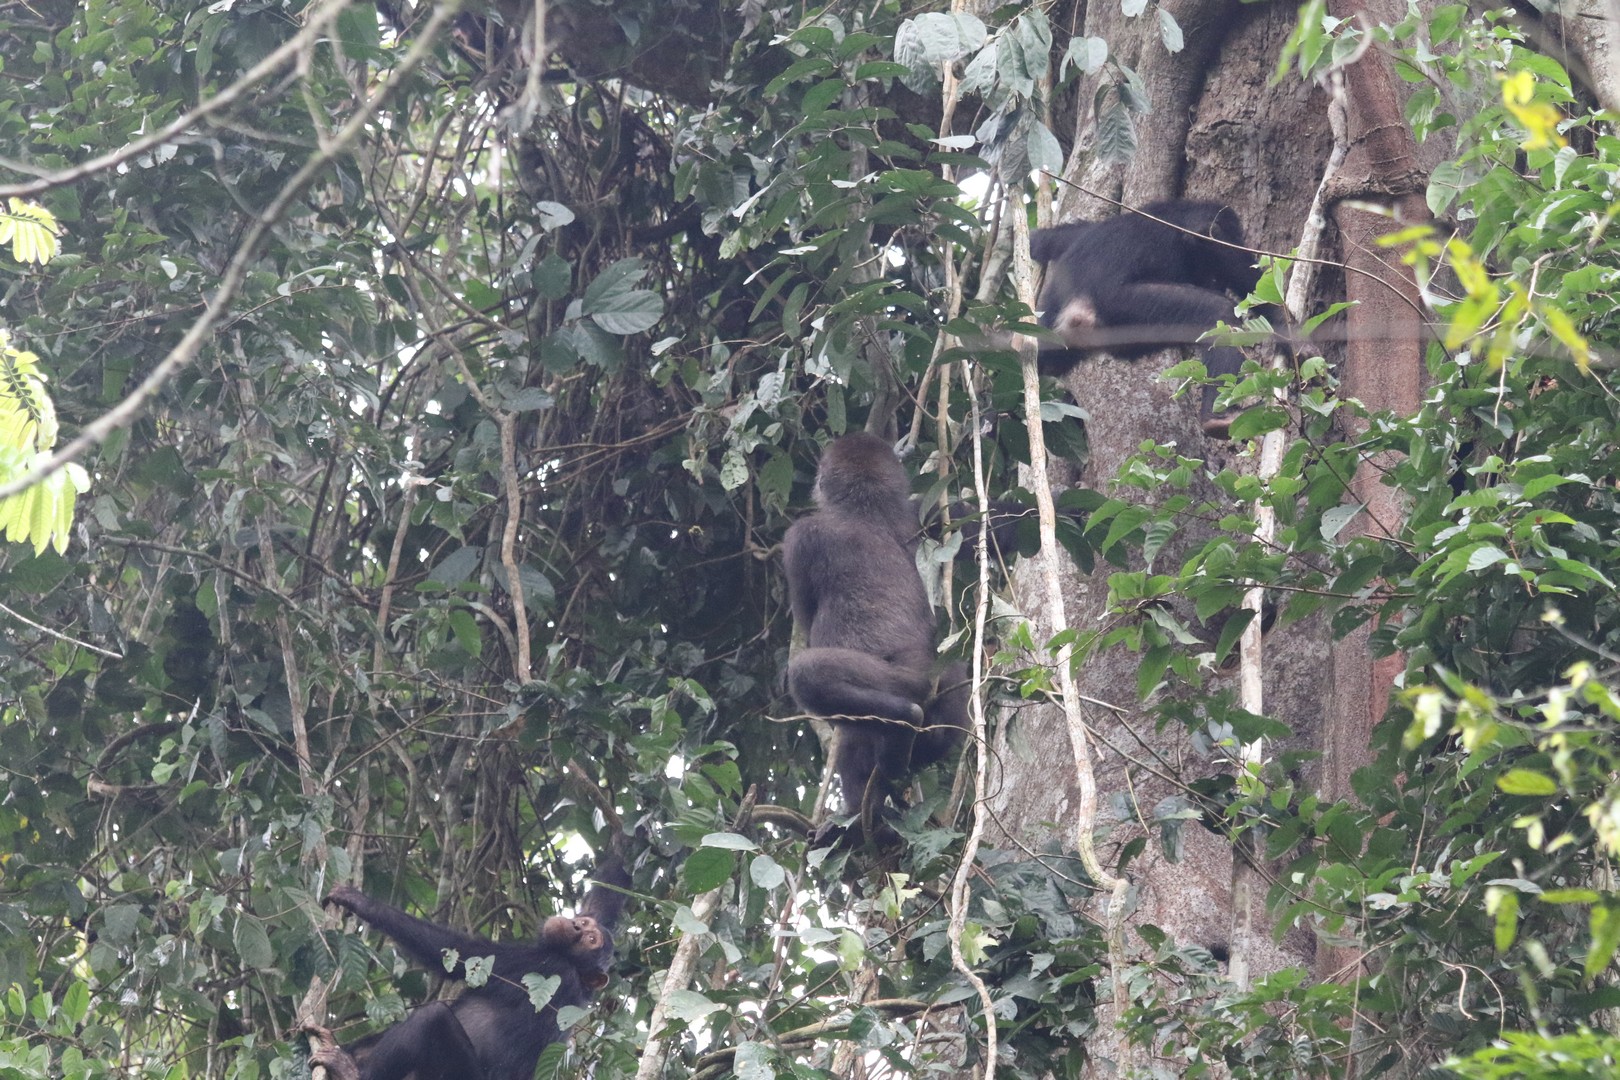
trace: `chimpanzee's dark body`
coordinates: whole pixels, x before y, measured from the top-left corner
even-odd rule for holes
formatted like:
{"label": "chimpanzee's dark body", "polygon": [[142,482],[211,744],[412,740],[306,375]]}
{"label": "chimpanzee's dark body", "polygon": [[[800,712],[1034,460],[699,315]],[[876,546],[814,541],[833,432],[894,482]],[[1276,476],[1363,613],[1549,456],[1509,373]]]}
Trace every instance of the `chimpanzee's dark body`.
{"label": "chimpanzee's dark body", "polygon": [[[1102,349],[1122,358],[1136,358],[1166,347],[1191,344],[1219,321],[1233,322],[1235,300],[1251,293],[1262,276],[1246,246],[1242,225],[1235,211],[1221,203],[1173,200],[1143,206],[1144,215],[1129,212],[1098,222],[1079,222],[1036,231],[1031,238],[1031,256],[1046,266],[1040,301],[1042,324],[1058,332],[1062,345],[1042,343],[1038,364],[1045,375],[1065,375],[1090,352]],[[1201,351],[1209,375],[1237,374],[1244,356],[1237,347],[1205,345]],[[1216,387],[1205,387],[1202,410],[1206,421],[1211,416]],[[1277,324],[1280,313],[1268,307],[1264,312]]]}
{"label": "chimpanzee's dark body", "polygon": [[[453,1000],[427,1003],[396,1025],[342,1048],[318,1051],[310,1061],[326,1067],[336,1080],[531,1080],[542,1049],[561,1038],[556,1011],[563,1006],[584,1006],[606,982],[614,947],[612,933],[625,902],[625,894],[597,885],[590,890],[579,915],[572,919],[559,916],[546,920],[536,943],[497,942],[438,925],[371,898],[348,886],[339,886],[323,901],[341,906],[394,940],[407,955],[437,973],[444,973],[443,951],[454,949],[460,958],[447,978],[465,979],[465,961],[474,957],[493,957],[492,972],[483,986],[471,988]],[[522,981],[527,974],[558,977],[561,981],[548,1004],[537,1012]],[[612,856],[598,868],[597,881],[626,888],[631,882],[620,860]]]}

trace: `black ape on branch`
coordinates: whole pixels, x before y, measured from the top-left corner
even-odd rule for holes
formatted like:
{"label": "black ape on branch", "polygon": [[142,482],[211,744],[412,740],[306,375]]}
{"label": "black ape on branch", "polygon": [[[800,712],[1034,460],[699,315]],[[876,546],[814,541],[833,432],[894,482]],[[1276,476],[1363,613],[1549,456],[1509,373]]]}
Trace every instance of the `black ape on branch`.
{"label": "black ape on branch", "polygon": [[[562,1037],[556,1018],[560,1006],[584,1007],[607,982],[614,951],[613,932],[626,900],[625,894],[607,886],[627,889],[631,882],[621,860],[612,855],[598,867],[593,884],[577,917],[552,916],[543,924],[536,943],[496,942],[417,918],[345,885],[335,888],[322,902],[342,907],[392,938],[408,955],[437,973],[444,973],[445,950],[459,954],[447,978],[465,980],[468,959],[494,957],[488,981],[451,1000],[422,1005],[400,1023],[346,1047],[326,1046],[311,1055],[311,1066],[324,1066],[335,1080],[531,1080],[542,1050]],[[560,979],[548,1003],[537,1011],[522,978],[531,973]]]}
{"label": "black ape on branch", "polygon": [[[1038,363],[1043,374],[1066,376],[1089,351],[1102,350],[1130,360],[1167,347],[1192,344],[1219,321],[1233,322],[1235,300],[1251,293],[1261,277],[1235,211],[1220,203],[1169,199],[1098,222],[1079,222],[1038,230],[1031,235],[1031,256],[1046,267],[1039,300],[1042,324],[1056,331],[1064,345],[1041,344]],[[1201,355],[1209,376],[1239,373],[1244,356],[1234,346],[1204,345]],[[1207,431],[1223,434],[1228,423],[1213,412],[1217,386],[1204,386],[1200,413]],[[1281,313],[1272,305],[1257,309],[1279,327]]]}
{"label": "black ape on branch", "polygon": [[839,734],[835,766],[848,810],[860,812],[862,831],[868,837],[885,804],[911,770],[942,759],[957,746],[968,723],[968,670],[962,662],[938,667],[933,613],[914,560],[919,525],[906,474],[887,442],[874,435],[856,432],[832,442],[821,455],[815,487],[816,510],[792,524],[785,538],[785,561],[795,625],[803,631],[804,645],[789,659],[788,686],[801,709],[831,722]]}

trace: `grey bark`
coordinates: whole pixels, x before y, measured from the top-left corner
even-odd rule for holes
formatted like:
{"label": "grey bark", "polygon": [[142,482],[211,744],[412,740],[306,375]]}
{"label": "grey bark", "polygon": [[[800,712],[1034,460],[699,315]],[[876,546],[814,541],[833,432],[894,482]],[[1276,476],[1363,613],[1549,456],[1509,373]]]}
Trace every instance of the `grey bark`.
{"label": "grey bark", "polygon": [[[1125,21],[1114,4],[1093,6],[1082,31],[1107,38],[1115,54],[1144,75],[1154,99],[1137,158],[1126,168],[1093,164],[1083,154],[1090,138],[1086,109],[1096,86],[1079,87],[1078,157],[1069,174],[1081,187],[1137,205],[1164,197],[1214,198],[1230,203],[1242,214],[1251,244],[1283,252],[1295,245],[1331,142],[1324,94],[1289,80],[1266,86],[1278,50],[1292,26],[1293,11],[1216,2],[1173,5],[1189,44],[1183,55],[1167,55],[1149,18]],[[1104,803],[1097,822],[1099,850],[1108,859],[1144,833],[1155,805],[1186,782],[1232,767],[1203,753],[1190,733],[1178,728],[1158,732],[1136,700],[1137,656],[1118,649],[1094,658],[1077,673],[1097,738],[1095,768]],[[1167,859],[1155,834],[1127,870],[1132,881],[1130,925],[1156,925],[1178,942],[1239,947],[1256,974],[1312,962],[1312,941],[1301,933],[1277,943],[1262,921],[1235,942],[1233,900],[1234,850],[1222,837],[1189,822],[1179,862]],[[1181,454],[1220,466],[1253,467],[1231,444],[1206,440],[1199,425],[1196,393],[1180,397],[1159,374],[1183,354],[1170,352],[1136,361],[1089,358],[1067,379],[1068,390],[1090,414],[1087,427],[1092,458],[1080,483],[1105,490],[1116,469],[1145,440],[1173,443]],[[1001,742],[995,816],[1007,838],[1036,844],[1064,832],[1076,802],[1066,736],[1060,720],[1043,708],[1029,708],[1010,719]],[[1264,678],[1267,713],[1291,725],[1299,746],[1318,746],[1330,689],[1321,676],[1330,643],[1325,620],[1313,619],[1267,634]],[[1065,588],[1070,626],[1084,633],[1104,624],[1108,566],[1088,577],[1072,567]],[[1113,1063],[1126,1058],[1116,1033],[1101,1029],[1089,1045],[1093,1076],[1115,1075]],[[1173,568],[1210,535],[1200,523],[1186,522],[1182,534],[1157,557],[1156,568]],[[1098,216],[1101,201],[1070,189],[1059,195],[1059,221]],[[1043,598],[1030,592],[1031,579],[1019,578],[1021,607],[1038,621]],[[1199,479],[1193,498],[1215,498],[1214,485]]]}

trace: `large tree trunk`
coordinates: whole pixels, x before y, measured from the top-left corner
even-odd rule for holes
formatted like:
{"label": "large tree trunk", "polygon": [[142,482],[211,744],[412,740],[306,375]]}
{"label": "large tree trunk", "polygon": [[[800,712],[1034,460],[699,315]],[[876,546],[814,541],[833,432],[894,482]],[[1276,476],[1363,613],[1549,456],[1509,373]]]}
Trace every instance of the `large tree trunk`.
{"label": "large tree trunk", "polygon": [[[1170,197],[1219,199],[1239,210],[1252,245],[1283,253],[1296,247],[1332,146],[1327,94],[1286,78],[1277,86],[1265,85],[1294,20],[1294,10],[1216,2],[1171,4],[1190,47],[1178,56],[1166,54],[1152,18],[1125,20],[1116,5],[1093,5],[1074,32],[1098,35],[1147,81],[1155,109],[1142,127],[1140,151],[1127,168],[1092,163],[1089,105],[1097,86],[1081,81],[1070,182],[1057,199],[1057,222],[1112,213],[1101,195],[1135,205]],[[1312,966],[1316,951],[1311,935],[1297,932],[1277,942],[1264,918],[1265,867],[1246,870],[1230,842],[1189,823],[1178,862],[1168,860],[1156,835],[1124,871],[1131,883],[1124,941],[1128,952],[1145,948],[1133,928],[1153,924],[1178,942],[1232,949],[1235,970],[1258,974],[1293,965]],[[1176,725],[1157,732],[1147,709],[1137,704],[1137,655],[1117,648],[1088,661],[1077,675],[1087,706],[1101,806],[1095,832],[1099,853],[1114,870],[1124,846],[1142,837],[1156,805],[1189,782],[1232,767],[1201,752],[1188,731]],[[1108,490],[1117,467],[1145,441],[1174,444],[1182,455],[1244,470],[1256,467],[1244,447],[1202,435],[1195,392],[1178,398],[1160,373],[1183,354],[1171,352],[1140,360],[1087,359],[1066,380],[1073,397],[1088,413],[1089,465],[1075,482],[1129,499],[1139,493]],[[1296,749],[1323,748],[1330,717],[1343,702],[1332,657],[1360,698],[1373,692],[1365,642],[1333,643],[1325,618],[1311,618],[1264,634],[1263,711],[1291,726]],[[1070,843],[1077,793],[1066,731],[1054,709],[1029,709],[1011,718],[998,746],[995,816],[1010,838],[1037,845],[1052,835]],[[1069,625],[1085,633],[1107,620],[1107,565],[1088,576],[1071,567],[1064,589]],[[1089,1044],[1095,1076],[1142,1064],[1106,1025]],[[1156,557],[1157,568],[1173,568],[1210,535],[1193,521]],[[1023,573],[1019,580],[1023,608],[1040,621],[1045,610],[1034,573]],[[1343,281],[1337,273],[1321,276],[1311,310],[1342,297]],[[1197,499],[1217,497],[1214,485],[1200,479],[1191,494]],[[1236,670],[1213,677],[1236,693]],[[1321,350],[1337,365],[1341,350]],[[1357,725],[1363,749],[1367,728]]]}

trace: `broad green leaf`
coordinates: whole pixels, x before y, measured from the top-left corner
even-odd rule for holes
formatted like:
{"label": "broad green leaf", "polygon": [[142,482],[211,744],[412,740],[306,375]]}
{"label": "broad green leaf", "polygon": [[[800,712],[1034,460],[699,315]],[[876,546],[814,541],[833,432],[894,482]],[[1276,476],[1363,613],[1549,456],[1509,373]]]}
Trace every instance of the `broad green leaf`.
{"label": "broad green leaf", "polygon": [[1502,774],[1497,780],[1497,786],[1504,794],[1526,796],[1548,796],[1556,794],[1558,789],[1553,779],[1540,772],[1521,768],[1513,768]]}
{"label": "broad green leaf", "polygon": [[604,330],[612,334],[623,335],[635,334],[651,329],[664,315],[665,307],[663,298],[655,293],[637,290],[601,300],[590,314],[591,319]]}
{"label": "broad green leaf", "polygon": [[233,933],[233,940],[237,954],[245,966],[256,969],[267,969],[273,966],[274,955],[269,938],[260,920],[244,912],[236,917]]}
{"label": "broad green leaf", "polygon": [[711,1000],[702,994],[689,989],[677,989],[667,995],[664,1004],[667,1015],[674,1019],[689,1025],[695,1025],[711,1014],[721,1010],[723,1006]]}
{"label": "broad green leaf", "polygon": [[529,1001],[535,1012],[539,1012],[550,1003],[561,983],[560,977],[555,975],[543,975],[536,972],[523,975],[521,981],[528,994]]}
{"label": "broad green leaf", "polygon": [[730,879],[736,868],[736,856],[729,850],[707,847],[696,850],[683,863],[683,876],[687,889],[693,894],[705,892],[721,885]]}

